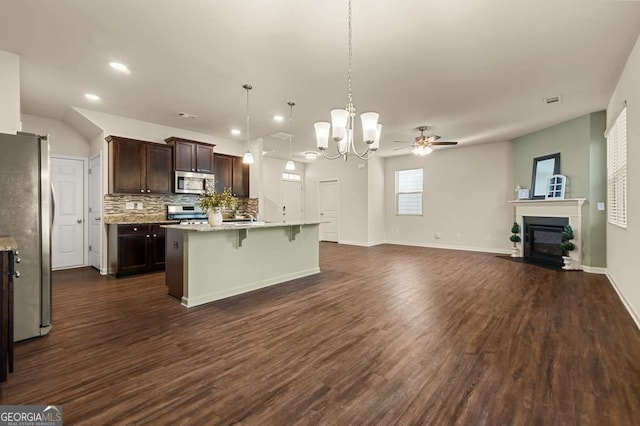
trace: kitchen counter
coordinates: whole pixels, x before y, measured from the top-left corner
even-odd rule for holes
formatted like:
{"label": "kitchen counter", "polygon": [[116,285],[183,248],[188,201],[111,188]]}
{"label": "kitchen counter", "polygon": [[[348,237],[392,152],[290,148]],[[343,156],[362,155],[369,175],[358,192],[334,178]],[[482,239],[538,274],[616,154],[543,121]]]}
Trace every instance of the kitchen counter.
{"label": "kitchen counter", "polygon": [[241,222],[228,222],[218,226],[211,226],[208,224],[196,224],[182,225],[178,224],[172,225],[163,225],[162,227],[169,229],[178,229],[183,231],[204,232],[226,231],[244,229],[253,229],[268,228],[294,226],[316,225],[322,222],[315,221],[307,222],[308,221],[292,222],[253,222],[243,221]]}
{"label": "kitchen counter", "polygon": [[13,251],[17,249],[18,248],[15,239],[9,236],[0,236],[0,251]]}
{"label": "kitchen counter", "polygon": [[176,224],[180,222],[177,220],[167,220],[165,216],[154,216],[132,215],[120,215],[116,216],[104,216],[103,219],[105,224],[110,225],[121,225],[144,224]]}
{"label": "kitchen counter", "polygon": [[177,298],[187,307],[195,306],[299,278],[319,273],[319,222],[272,223],[258,222],[250,223],[244,222],[224,224],[220,226],[198,225],[162,225],[166,230],[166,263],[165,267],[166,279],[169,294]]}

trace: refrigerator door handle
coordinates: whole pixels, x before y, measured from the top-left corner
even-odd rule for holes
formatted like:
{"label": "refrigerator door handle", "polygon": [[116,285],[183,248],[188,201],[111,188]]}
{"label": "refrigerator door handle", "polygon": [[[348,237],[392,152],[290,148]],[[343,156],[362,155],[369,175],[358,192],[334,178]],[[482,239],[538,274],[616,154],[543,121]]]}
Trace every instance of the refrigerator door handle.
{"label": "refrigerator door handle", "polygon": [[55,220],[56,204],[56,199],[54,187],[53,183],[51,183],[51,191],[52,209],[51,224],[52,228]]}
{"label": "refrigerator door handle", "polygon": [[41,186],[40,197],[41,195],[41,239],[42,244],[41,255],[41,283],[40,296],[41,300],[40,307],[40,335],[48,334],[51,325],[52,307],[51,280],[51,239],[53,222],[55,214],[55,197],[51,180],[50,152],[49,137],[48,136],[40,136],[40,152],[41,158],[40,162]]}

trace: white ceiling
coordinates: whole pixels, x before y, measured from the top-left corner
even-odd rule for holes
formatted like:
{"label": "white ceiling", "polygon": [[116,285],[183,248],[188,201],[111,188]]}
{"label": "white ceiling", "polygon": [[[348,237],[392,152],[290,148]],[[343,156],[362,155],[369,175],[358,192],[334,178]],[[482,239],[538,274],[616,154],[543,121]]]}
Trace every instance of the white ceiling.
{"label": "white ceiling", "polygon": [[[346,104],[347,0],[214,1],[190,0],[60,0],[52,1],[2,0],[0,7],[0,49],[21,55],[22,112],[60,119],[72,105],[243,141],[245,124],[245,93],[241,84],[251,82],[251,138],[288,130],[288,122],[274,123],[273,114],[288,116],[287,100],[296,102],[294,151],[299,154],[314,149],[313,121],[329,121],[329,110]],[[427,124],[432,132],[465,144],[507,140],[589,112],[605,109],[626,59],[640,31],[640,1],[555,0],[415,0],[393,1],[353,0],[353,88],[355,104],[359,111],[379,111],[384,126],[381,154],[389,155],[396,139],[412,141],[417,126]],[[273,156],[288,157],[288,142],[267,139],[266,150],[279,149]],[[127,63],[132,75],[119,75],[108,67],[109,60]],[[563,103],[545,107],[542,98],[561,94]],[[94,104],[82,98],[86,92],[99,94],[104,100]],[[175,116],[179,110],[198,115],[199,119],[187,120]],[[231,127],[244,129],[241,136],[230,136]]]}

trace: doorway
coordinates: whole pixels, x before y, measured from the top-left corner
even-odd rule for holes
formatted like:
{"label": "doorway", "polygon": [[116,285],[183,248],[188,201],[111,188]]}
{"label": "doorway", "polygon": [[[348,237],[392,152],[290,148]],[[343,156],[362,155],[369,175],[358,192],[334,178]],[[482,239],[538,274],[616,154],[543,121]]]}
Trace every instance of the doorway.
{"label": "doorway", "polygon": [[86,229],[85,206],[86,195],[85,176],[87,168],[87,160],[83,158],[67,156],[51,156],[51,179],[54,191],[54,196],[55,207],[52,230],[52,269],[65,269],[86,266],[85,252],[87,231]]}
{"label": "doorway", "polygon": [[338,188],[339,183],[337,179],[331,180],[323,180],[319,182],[319,212],[320,220],[324,222],[320,224],[320,241],[338,242],[339,230],[338,221],[339,217]]}
{"label": "doorway", "polygon": [[302,204],[302,183],[299,181],[282,180],[282,217],[284,222],[301,222],[303,217]]}
{"label": "doorway", "polygon": [[99,152],[98,154],[90,158],[89,163],[89,204],[88,208],[89,224],[89,245],[88,249],[89,257],[89,265],[101,272],[101,267],[100,263],[101,259],[102,231],[102,224],[101,217],[102,209],[101,156]]}

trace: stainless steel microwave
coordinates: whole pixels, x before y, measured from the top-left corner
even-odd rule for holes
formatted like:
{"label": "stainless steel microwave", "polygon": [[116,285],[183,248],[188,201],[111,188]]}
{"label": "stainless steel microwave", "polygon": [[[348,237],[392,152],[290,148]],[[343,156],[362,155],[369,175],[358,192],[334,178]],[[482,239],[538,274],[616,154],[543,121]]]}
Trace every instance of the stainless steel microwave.
{"label": "stainless steel microwave", "polygon": [[213,189],[215,184],[214,174],[195,173],[191,172],[175,171],[175,180],[174,193],[200,194],[204,194],[206,190]]}

